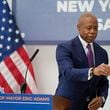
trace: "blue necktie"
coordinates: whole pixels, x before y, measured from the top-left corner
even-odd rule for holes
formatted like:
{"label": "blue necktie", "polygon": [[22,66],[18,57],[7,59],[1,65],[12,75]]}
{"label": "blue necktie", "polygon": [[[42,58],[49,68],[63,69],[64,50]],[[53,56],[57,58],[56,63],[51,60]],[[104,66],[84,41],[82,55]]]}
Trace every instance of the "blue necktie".
{"label": "blue necktie", "polygon": [[93,67],[94,66],[93,53],[91,47],[91,45],[89,43],[87,46],[88,52],[87,50],[87,55],[89,67]]}

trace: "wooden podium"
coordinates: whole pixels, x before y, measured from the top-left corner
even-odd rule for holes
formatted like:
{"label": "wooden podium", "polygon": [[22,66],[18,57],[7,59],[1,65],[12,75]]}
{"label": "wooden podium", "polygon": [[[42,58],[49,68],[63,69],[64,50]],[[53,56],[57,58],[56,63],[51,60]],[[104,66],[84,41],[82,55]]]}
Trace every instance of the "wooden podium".
{"label": "wooden podium", "polygon": [[69,109],[71,106],[71,101],[63,97],[59,96],[52,96],[53,110],[69,110]]}

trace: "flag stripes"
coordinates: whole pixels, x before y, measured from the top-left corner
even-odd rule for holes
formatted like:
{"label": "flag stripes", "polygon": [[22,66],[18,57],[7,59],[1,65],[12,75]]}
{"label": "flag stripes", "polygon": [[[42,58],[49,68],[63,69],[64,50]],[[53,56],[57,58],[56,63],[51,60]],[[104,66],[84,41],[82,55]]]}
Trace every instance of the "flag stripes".
{"label": "flag stripes", "polygon": [[[28,65],[29,63],[30,62],[28,58],[27,60],[28,56],[24,47],[24,46],[20,48],[19,47],[18,51],[16,51],[11,55],[9,56],[11,57],[6,57],[6,59],[0,64],[1,76],[2,74],[1,79],[4,78],[4,82],[0,82],[4,84],[1,85],[5,85],[4,88],[5,89],[7,89],[4,91],[11,91],[11,92],[13,91],[15,93],[20,93],[20,87],[21,85],[25,80],[26,71],[28,68],[27,75],[26,79],[27,85],[26,93],[38,93],[38,90],[34,88],[36,88],[35,78],[34,77],[34,73],[33,75],[30,73],[33,73],[32,64],[30,63],[30,65]],[[27,62],[28,60],[29,62]],[[22,53],[24,54],[21,54]]]}

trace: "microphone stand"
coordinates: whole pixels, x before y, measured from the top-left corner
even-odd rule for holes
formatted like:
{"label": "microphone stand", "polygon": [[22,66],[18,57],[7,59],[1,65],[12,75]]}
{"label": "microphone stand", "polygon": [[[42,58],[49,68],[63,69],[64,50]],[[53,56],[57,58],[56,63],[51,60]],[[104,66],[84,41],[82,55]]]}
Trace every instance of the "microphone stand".
{"label": "microphone stand", "polygon": [[23,83],[21,84],[20,89],[21,93],[25,93],[27,85],[26,81],[28,70],[28,68],[31,63],[39,51],[39,50],[38,48],[32,56],[29,63],[28,64],[26,70],[25,78]]}
{"label": "microphone stand", "polygon": [[25,92],[27,85],[26,80],[28,69],[28,68],[30,64],[30,62],[27,66],[25,77],[25,80],[21,85],[20,89],[21,93],[25,93]]}

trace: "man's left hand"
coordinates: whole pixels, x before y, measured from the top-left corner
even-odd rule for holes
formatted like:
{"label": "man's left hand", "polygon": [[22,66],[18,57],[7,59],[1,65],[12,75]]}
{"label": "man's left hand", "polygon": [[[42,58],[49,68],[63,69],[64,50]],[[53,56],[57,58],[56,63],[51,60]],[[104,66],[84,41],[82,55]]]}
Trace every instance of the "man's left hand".
{"label": "man's left hand", "polygon": [[93,99],[88,105],[88,109],[91,110],[96,110],[102,106],[103,102],[103,101],[102,97],[97,97]]}

